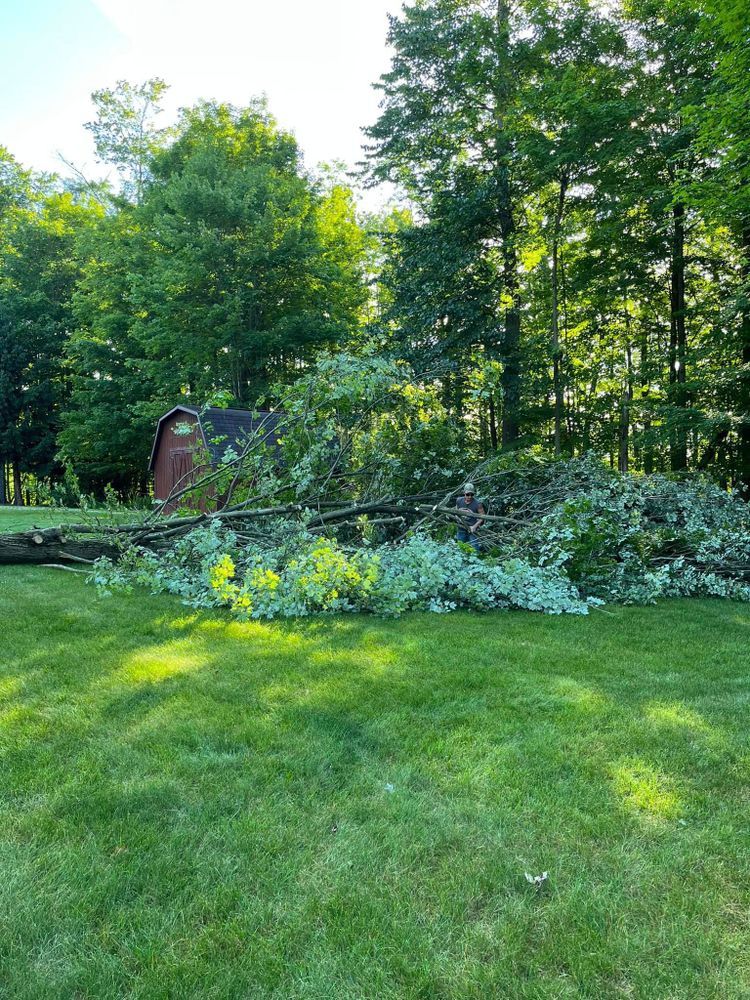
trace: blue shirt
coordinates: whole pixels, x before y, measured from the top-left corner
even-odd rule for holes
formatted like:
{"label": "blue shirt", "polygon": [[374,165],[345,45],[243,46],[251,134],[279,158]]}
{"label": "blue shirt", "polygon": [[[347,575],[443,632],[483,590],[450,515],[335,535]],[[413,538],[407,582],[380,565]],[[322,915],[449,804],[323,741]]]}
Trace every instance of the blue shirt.
{"label": "blue shirt", "polygon": [[[456,501],[456,508],[460,510],[468,510],[478,514],[480,513],[481,502],[474,497],[471,501],[468,501],[465,496],[459,496]],[[467,518],[462,520],[462,526],[468,527],[477,525],[481,519],[481,516],[474,519]]]}

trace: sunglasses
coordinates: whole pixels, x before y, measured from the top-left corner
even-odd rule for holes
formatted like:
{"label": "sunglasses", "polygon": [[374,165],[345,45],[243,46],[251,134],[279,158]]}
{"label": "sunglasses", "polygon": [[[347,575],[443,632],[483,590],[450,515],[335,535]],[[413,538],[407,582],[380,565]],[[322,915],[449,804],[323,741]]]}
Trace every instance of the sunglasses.
{"label": "sunglasses", "polygon": [[464,495],[465,496],[469,497],[470,496],[472,497],[476,494],[472,493],[465,492]]}

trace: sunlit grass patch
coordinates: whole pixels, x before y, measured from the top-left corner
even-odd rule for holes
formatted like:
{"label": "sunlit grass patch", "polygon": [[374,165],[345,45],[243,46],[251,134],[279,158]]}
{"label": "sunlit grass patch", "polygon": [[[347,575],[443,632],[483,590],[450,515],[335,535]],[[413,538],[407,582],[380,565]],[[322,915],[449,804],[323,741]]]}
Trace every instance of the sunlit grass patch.
{"label": "sunlit grass patch", "polygon": [[119,671],[119,678],[124,681],[140,682],[149,681],[154,682],[205,667],[209,659],[207,654],[193,652],[191,644],[172,642],[161,646],[152,647],[145,651],[136,652],[126,657]]}
{"label": "sunlit grass patch", "polygon": [[555,679],[553,686],[554,690],[558,696],[581,710],[592,713],[601,712],[611,705],[611,699],[600,690],[569,677]]}
{"label": "sunlit grass patch", "polygon": [[0,678],[0,706],[5,701],[13,697],[19,693],[22,687],[22,682],[20,678],[12,677]]}
{"label": "sunlit grass patch", "polygon": [[657,724],[683,729],[702,734],[710,733],[712,727],[694,710],[681,703],[655,703],[646,707],[645,714],[648,719]]}
{"label": "sunlit grass patch", "polygon": [[641,760],[636,759],[623,762],[613,766],[611,771],[615,790],[625,808],[638,814],[644,814],[654,818],[673,819],[682,815],[683,808],[680,799],[673,788],[673,780]]}

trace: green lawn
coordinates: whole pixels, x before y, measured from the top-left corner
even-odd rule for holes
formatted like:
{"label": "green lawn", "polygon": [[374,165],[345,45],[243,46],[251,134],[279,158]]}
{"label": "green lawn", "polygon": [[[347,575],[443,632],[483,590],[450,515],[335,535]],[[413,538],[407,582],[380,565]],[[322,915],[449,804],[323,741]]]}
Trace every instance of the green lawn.
{"label": "green lawn", "polygon": [[[423,1000],[569,997],[750,998],[750,747],[748,737],[750,606],[708,601],[670,602],[655,608],[608,608],[584,619],[513,614],[410,616],[398,621],[334,618],[299,623],[243,625],[141,594],[103,599],[78,576],[49,570],[0,568],[0,996],[11,998],[218,998]],[[550,880],[539,893],[524,879],[545,869]]]}
{"label": "green lawn", "polygon": [[107,523],[118,523],[136,521],[143,516],[144,511],[123,509],[114,512],[103,510],[84,513],[77,509],[46,507],[21,507],[0,505],[0,534],[17,532],[69,523],[91,523],[93,517]]}
{"label": "green lawn", "polygon": [[0,534],[24,531],[39,527],[44,527],[58,525],[62,523],[80,521],[81,517],[80,511],[46,507],[21,507],[0,505]]}

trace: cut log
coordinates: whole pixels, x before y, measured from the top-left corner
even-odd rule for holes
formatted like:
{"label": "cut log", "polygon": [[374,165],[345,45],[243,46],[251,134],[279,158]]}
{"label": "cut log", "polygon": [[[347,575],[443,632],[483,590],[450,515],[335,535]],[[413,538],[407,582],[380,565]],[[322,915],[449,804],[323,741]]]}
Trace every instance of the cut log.
{"label": "cut log", "polygon": [[84,539],[66,536],[63,528],[55,527],[12,534],[0,535],[0,565],[91,562],[102,556],[116,557],[119,550],[111,543],[98,539]]}

